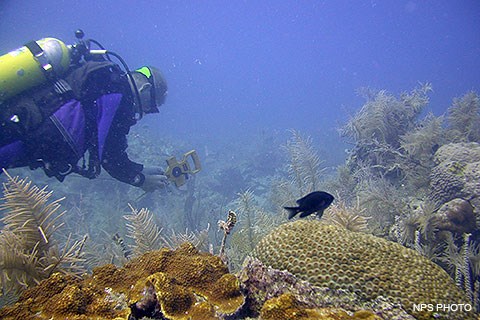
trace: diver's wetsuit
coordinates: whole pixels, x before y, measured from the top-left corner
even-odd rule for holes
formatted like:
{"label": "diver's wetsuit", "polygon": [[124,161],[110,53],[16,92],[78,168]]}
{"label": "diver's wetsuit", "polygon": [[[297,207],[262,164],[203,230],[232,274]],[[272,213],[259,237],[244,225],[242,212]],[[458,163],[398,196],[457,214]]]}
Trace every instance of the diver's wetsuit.
{"label": "diver's wetsuit", "polygon": [[[128,81],[118,66],[108,61],[89,61],[75,68],[65,77],[67,90],[61,94],[56,93],[51,84],[32,89],[0,105],[0,168],[10,168],[28,166],[32,168],[42,167],[48,176],[54,176],[61,181],[70,173],[74,172],[90,178],[97,177],[102,166],[113,178],[138,187],[143,184],[145,178],[142,172],[143,166],[130,160],[126,152],[128,134],[131,126],[136,123],[135,115],[132,105],[132,95]],[[88,157],[84,156],[88,149]]]}

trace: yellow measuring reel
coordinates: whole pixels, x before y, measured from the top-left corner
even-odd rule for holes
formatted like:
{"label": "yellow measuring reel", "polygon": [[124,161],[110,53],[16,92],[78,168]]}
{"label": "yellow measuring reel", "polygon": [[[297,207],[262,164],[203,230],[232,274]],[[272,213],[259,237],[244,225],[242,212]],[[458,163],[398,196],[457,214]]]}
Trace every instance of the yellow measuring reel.
{"label": "yellow measuring reel", "polygon": [[179,187],[185,184],[188,179],[190,175],[198,173],[201,169],[201,165],[200,160],[195,150],[191,150],[183,155],[183,157],[179,162],[174,156],[166,160],[168,166],[166,170],[165,174],[171,182],[175,183],[176,187]]}

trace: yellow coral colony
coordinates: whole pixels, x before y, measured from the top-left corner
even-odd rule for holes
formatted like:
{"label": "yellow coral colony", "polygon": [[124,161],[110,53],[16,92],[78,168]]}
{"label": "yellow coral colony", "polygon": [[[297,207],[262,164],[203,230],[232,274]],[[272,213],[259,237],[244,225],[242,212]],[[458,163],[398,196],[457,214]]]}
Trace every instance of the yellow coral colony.
{"label": "yellow coral colony", "polygon": [[118,268],[111,264],[95,268],[92,275],[82,279],[56,274],[25,292],[16,304],[0,309],[0,319],[30,319],[32,314],[36,314],[35,319],[74,319],[78,320],[95,319],[101,320],[114,319],[127,319],[130,312],[130,307],[143,299],[147,288],[153,286],[163,317],[172,320],[185,320],[189,319],[208,320],[219,319],[225,315],[233,313],[243,305],[244,298],[240,291],[239,282],[235,275],[229,274],[227,268],[220,258],[204,253],[199,253],[191,243],[185,243],[175,250],[164,249],[148,252],[141,256],[133,259],[122,268]]}
{"label": "yellow coral colony", "polygon": [[[428,303],[456,304],[469,302],[445,271],[416,252],[393,242],[367,234],[349,231],[342,228],[323,224],[319,221],[311,220],[300,220],[281,225],[260,241],[254,252],[255,256],[264,263],[274,268],[282,270],[286,269],[300,278],[318,286],[336,289],[345,289],[355,292],[364,300],[372,300],[379,296],[386,297],[397,303],[401,303],[406,311],[417,317],[428,318],[432,314],[418,313],[413,308],[413,304]],[[463,313],[456,313],[457,319],[466,319],[471,315]]]}

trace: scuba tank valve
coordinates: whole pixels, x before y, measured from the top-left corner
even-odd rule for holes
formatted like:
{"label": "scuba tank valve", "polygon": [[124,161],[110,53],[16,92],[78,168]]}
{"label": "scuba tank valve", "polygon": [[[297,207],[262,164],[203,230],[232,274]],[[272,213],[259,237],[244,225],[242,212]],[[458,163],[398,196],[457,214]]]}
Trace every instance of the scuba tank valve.
{"label": "scuba tank valve", "polygon": [[[142,116],[142,102],[140,98],[140,93],[134,80],[131,72],[128,66],[121,56],[110,50],[108,50],[99,42],[93,39],[84,40],[84,31],[78,28],[75,32],[75,37],[78,39],[77,43],[71,46],[72,56],[72,63],[77,65],[82,58],[88,60],[95,56],[102,56],[108,60],[111,61],[110,55],[114,57],[120,62],[123,67],[130,86],[132,90],[135,116],[138,121]],[[100,48],[98,49],[91,49],[91,43],[93,43]]]}

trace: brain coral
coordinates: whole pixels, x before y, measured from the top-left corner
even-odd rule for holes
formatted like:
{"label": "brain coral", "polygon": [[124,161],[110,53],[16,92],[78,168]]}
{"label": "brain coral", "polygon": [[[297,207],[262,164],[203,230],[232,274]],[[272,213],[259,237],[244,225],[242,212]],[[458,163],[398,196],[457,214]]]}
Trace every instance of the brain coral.
{"label": "brain coral", "polygon": [[471,142],[473,143],[451,143],[443,146],[438,149],[434,156],[434,161],[436,165],[432,170],[430,176],[430,189],[429,200],[439,206],[453,199],[457,198],[470,199],[472,204],[477,212],[480,208],[480,184],[478,183],[480,176],[480,144]]}
{"label": "brain coral", "polygon": [[433,160],[437,163],[448,161],[461,161],[467,163],[480,162],[480,144],[473,142],[469,143],[451,143],[441,146],[436,152]]}
{"label": "brain coral", "polygon": [[[280,270],[286,269],[300,278],[318,286],[351,290],[367,301],[381,295],[403,305],[406,311],[419,318],[428,318],[433,315],[425,311],[421,313],[413,311],[413,304],[427,303],[438,304],[468,303],[467,299],[444,270],[416,252],[393,242],[367,234],[353,232],[340,228],[323,224],[319,221],[311,220],[301,220],[281,225],[260,241],[254,251],[254,256],[264,263]],[[458,312],[453,315],[449,314],[447,319],[466,319],[474,315]]]}

